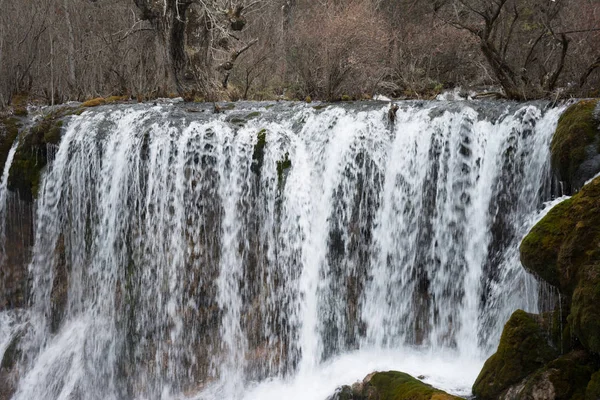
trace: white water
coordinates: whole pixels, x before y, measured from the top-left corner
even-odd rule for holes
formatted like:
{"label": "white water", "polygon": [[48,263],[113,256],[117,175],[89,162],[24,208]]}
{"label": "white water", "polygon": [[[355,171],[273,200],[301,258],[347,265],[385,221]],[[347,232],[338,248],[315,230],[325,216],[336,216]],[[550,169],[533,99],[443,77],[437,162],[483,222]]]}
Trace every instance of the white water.
{"label": "white water", "polygon": [[7,190],[9,173],[18,145],[18,140],[16,140],[9,151],[5,163],[3,172],[0,178],[0,266],[2,266],[4,262],[5,248],[6,220],[7,198],[8,194]]}
{"label": "white water", "polygon": [[[374,370],[394,369],[425,376],[428,383],[466,396],[485,358],[495,349],[504,322],[515,309],[537,310],[537,283],[519,266],[518,245],[548,193],[549,143],[561,109],[544,112],[535,105],[474,104],[460,103],[403,104],[392,127],[386,120],[385,106],[330,107],[319,112],[307,106],[259,111],[265,114],[242,125],[228,122],[230,115],[209,116],[185,112],[176,105],[105,108],[72,118],[52,164],[45,176],[37,207],[36,240],[30,265],[31,289],[30,327],[20,343],[24,356],[15,399],[87,399],[202,398],[211,399],[326,398],[340,385],[352,383]],[[260,168],[254,158],[258,132],[265,129],[266,143]],[[280,176],[276,166],[287,154],[293,165]],[[64,296],[60,298],[57,279],[63,273]]]}

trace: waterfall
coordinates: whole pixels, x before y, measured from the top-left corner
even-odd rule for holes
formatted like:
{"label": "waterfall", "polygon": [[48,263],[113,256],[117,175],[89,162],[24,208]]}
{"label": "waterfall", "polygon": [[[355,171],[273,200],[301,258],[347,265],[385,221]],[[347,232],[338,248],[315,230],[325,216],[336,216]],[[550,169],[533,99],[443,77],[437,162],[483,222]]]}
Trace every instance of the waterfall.
{"label": "waterfall", "polygon": [[3,172],[0,178],[0,266],[2,266],[4,262],[5,248],[5,237],[6,233],[5,230],[7,207],[7,199],[8,193],[7,189],[9,173],[18,145],[18,141],[17,139],[10,149],[6,159]]}
{"label": "waterfall", "polygon": [[[515,308],[538,311],[538,284],[519,264],[518,246],[545,201],[550,199],[549,145],[561,110],[542,103],[446,102],[403,102],[393,123],[387,120],[387,106],[376,102],[321,107],[288,103],[239,103],[236,108],[214,116],[207,106],[160,103],[154,105],[104,106],[70,118],[58,149],[45,171],[35,210],[35,240],[29,265],[29,307],[16,318],[8,311],[0,312],[0,334],[11,339],[0,338],[0,357],[13,341],[20,353],[14,399],[251,399],[303,397],[324,399],[338,384],[349,383],[376,369],[391,368],[426,375],[427,381],[466,395],[484,359],[494,351],[503,325]],[[9,161],[0,184],[0,217],[4,211]],[[318,382],[324,383],[312,392],[301,391]]]}

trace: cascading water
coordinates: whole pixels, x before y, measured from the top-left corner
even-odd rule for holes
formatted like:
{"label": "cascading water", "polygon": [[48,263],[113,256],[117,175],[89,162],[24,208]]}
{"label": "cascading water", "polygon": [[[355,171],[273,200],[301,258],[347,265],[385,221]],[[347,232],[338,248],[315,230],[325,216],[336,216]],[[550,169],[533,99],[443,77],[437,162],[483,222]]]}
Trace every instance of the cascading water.
{"label": "cascading water", "polygon": [[3,265],[5,252],[5,225],[7,210],[6,211],[8,193],[7,188],[9,173],[18,145],[18,141],[15,141],[8,153],[3,172],[0,178],[0,266]]}
{"label": "cascading water", "polygon": [[214,117],[201,107],[191,110],[177,104],[107,106],[71,118],[40,189],[35,218],[35,241],[29,266],[30,305],[23,316],[0,312],[0,356],[11,346],[20,354],[14,399],[70,399],[291,398],[300,390],[302,398],[325,398],[339,384],[350,383],[376,369],[397,369],[427,375],[429,381],[457,393],[466,393],[484,359],[495,349],[504,322],[515,308],[537,311],[537,283],[523,271],[518,259],[518,245],[549,192],[549,143],[561,109],[544,109],[544,104],[409,102],[401,106],[394,124],[387,122],[387,106],[375,103],[319,108],[295,104],[253,104]]}

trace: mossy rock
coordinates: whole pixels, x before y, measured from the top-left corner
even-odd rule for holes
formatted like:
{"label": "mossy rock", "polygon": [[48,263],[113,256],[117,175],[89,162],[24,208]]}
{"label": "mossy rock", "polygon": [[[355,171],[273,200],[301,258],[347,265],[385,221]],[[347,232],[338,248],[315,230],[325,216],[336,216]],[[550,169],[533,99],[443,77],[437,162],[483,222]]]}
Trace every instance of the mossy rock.
{"label": "mossy rock", "polygon": [[577,285],[583,266],[595,264],[600,258],[600,192],[600,178],[596,178],[573,197],[558,204],[539,222],[534,226],[524,239],[520,247],[521,261],[526,268],[560,290],[563,294],[571,295]]}
{"label": "mossy rock", "polygon": [[569,234],[575,226],[576,221],[570,218],[572,206],[574,199],[568,199],[558,204],[550,210],[548,214],[533,227],[523,240],[520,246],[520,254],[521,262],[525,268],[553,286],[565,289],[570,287],[572,291],[573,281],[570,271],[563,271],[559,272],[558,260],[561,247]]}
{"label": "mossy rock", "polygon": [[374,388],[378,395],[377,399],[382,400],[450,400],[459,399],[459,397],[453,396],[424,383],[421,381],[405,373],[392,371],[382,372],[374,374],[366,386]]}
{"label": "mossy rock", "polygon": [[585,348],[597,354],[600,354],[600,263],[594,263],[596,264],[584,266],[579,272],[580,277],[579,282],[573,294],[568,321],[573,333]]}
{"label": "mossy rock", "polygon": [[80,113],[82,109],[78,108],[63,107],[45,116],[29,129],[29,130],[20,140],[19,145],[15,153],[8,181],[8,189],[19,193],[21,199],[29,201],[37,197],[40,185],[42,172],[48,161],[47,145],[58,145],[60,141],[63,125],[63,119],[67,116]]}
{"label": "mossy rock", "polygon": [[284,180],[286,172],[291,168],[292,164],[291,160],[289,158],[289,153],[286,152],[284,157],[281,161],[277,161],[277,171],[278,183],[280,190],[283,186]]}
{"label": "mossy rock", "polygon": [[518,309],[512,315],[503,330],[497,352],[486,361],[473,386],[473,393],[481,400],[488,400],[498,399],[502,393],[545,364],[556,357],[557,351],[550,346],[544,331],[540,325],[537,317]]}
{"label": "mossy rock", "polygon": [[357,383],[351,386],[344,386],[338,389],[334,395],[329,398],[329,400],[456,400],[461,398],[449,394],[433,387],[405,373],[395,371],[379,372],[368,375],[362,383]]}
{"label": "mossy rock", "polygon": [[0,118],[0,177],[4,170],[4,166],[11,148],[17,137],[21,126],[21,123],[19,119],[14,117],[7,117],[3,118]]}
{"label": "mossy rock", "polygon": [[554,171],[565,184],[564,189],[567,195],[574,193],[581,189],[584,183],[600,171],[600,124],[595,113],[599,100],[582,100],[571,106],[563,113],[559,120],[556,131],[553,137],[551,147],[552,163]]}
{"label": "mossy rock", "polygon": [[522,264],[529,270],[557,288],[568,300],[570,308],[567,312],[569,325],[572,333],[589,351],[600,354],[600,177],[587,184],[576,195],[554,207],[539,223],[535,225],[523,241],[520,248]]}
{"label": "mossy rock", "polygon": [[586,391],[585,400],[596,400],[600,399],[600,370],[599,370],[593,374],[587,386]]}
{"label": "mossy rock", "polygon": [[253,156],[253,161],[251,167],[251,171],[256,174],[260,174],[262,168],[264,157],[264,152],[266,144],[266,136],[267,132],[266,129],[261,129],[257,134],[257,141],[254,147]]}
{"label": "mossy rock", "polygon": [[129,100],[129,96],[123,95],[125,96],[110,96],[105,99],[104,99],[106,104],[112,104],[117,103],[124,102]]}
{"label": "mossy rock", "polygon": [[251,113],[250,113],[244,118],[247,120],[259,117],[261,114],[260,112],[256,111]]}
{"label": "mossy rock", "polygon": [[104,98],[100,97],[92,99],[86,101],[81,104],[81,106],[87,108],[96,107],[101,105],[106,104],[106,100]]}

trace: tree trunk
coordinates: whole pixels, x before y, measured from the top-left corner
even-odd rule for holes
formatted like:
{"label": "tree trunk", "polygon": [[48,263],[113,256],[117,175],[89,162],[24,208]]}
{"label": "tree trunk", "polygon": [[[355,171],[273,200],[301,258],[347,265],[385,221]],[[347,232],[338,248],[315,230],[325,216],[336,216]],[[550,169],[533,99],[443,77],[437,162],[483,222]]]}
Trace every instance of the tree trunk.
{"label": "tree trunk", "polygon": [[167,63],[168,80],[170,85],[174,87],[181,96],[194,89],[194,83],[193,78],[186,74],[187,57],[185,49],[186,45],[186,14],[191,3],[188,1],[166,0],[164,2],[160,0],[134,0],[136,5],[142,11],[142,19],[148,20],[152,25],[156,31],[163,45]]}
{"label": "tree trunk", "polygon": [[68,84],[72,87],[76,87],[76,73],[75,50],[75,40],[73,27],[71,19],[70,10],[70,4],[69,0],[64,0],[64,7],[67,29],[68,27],[67,59],[68,57]]}

